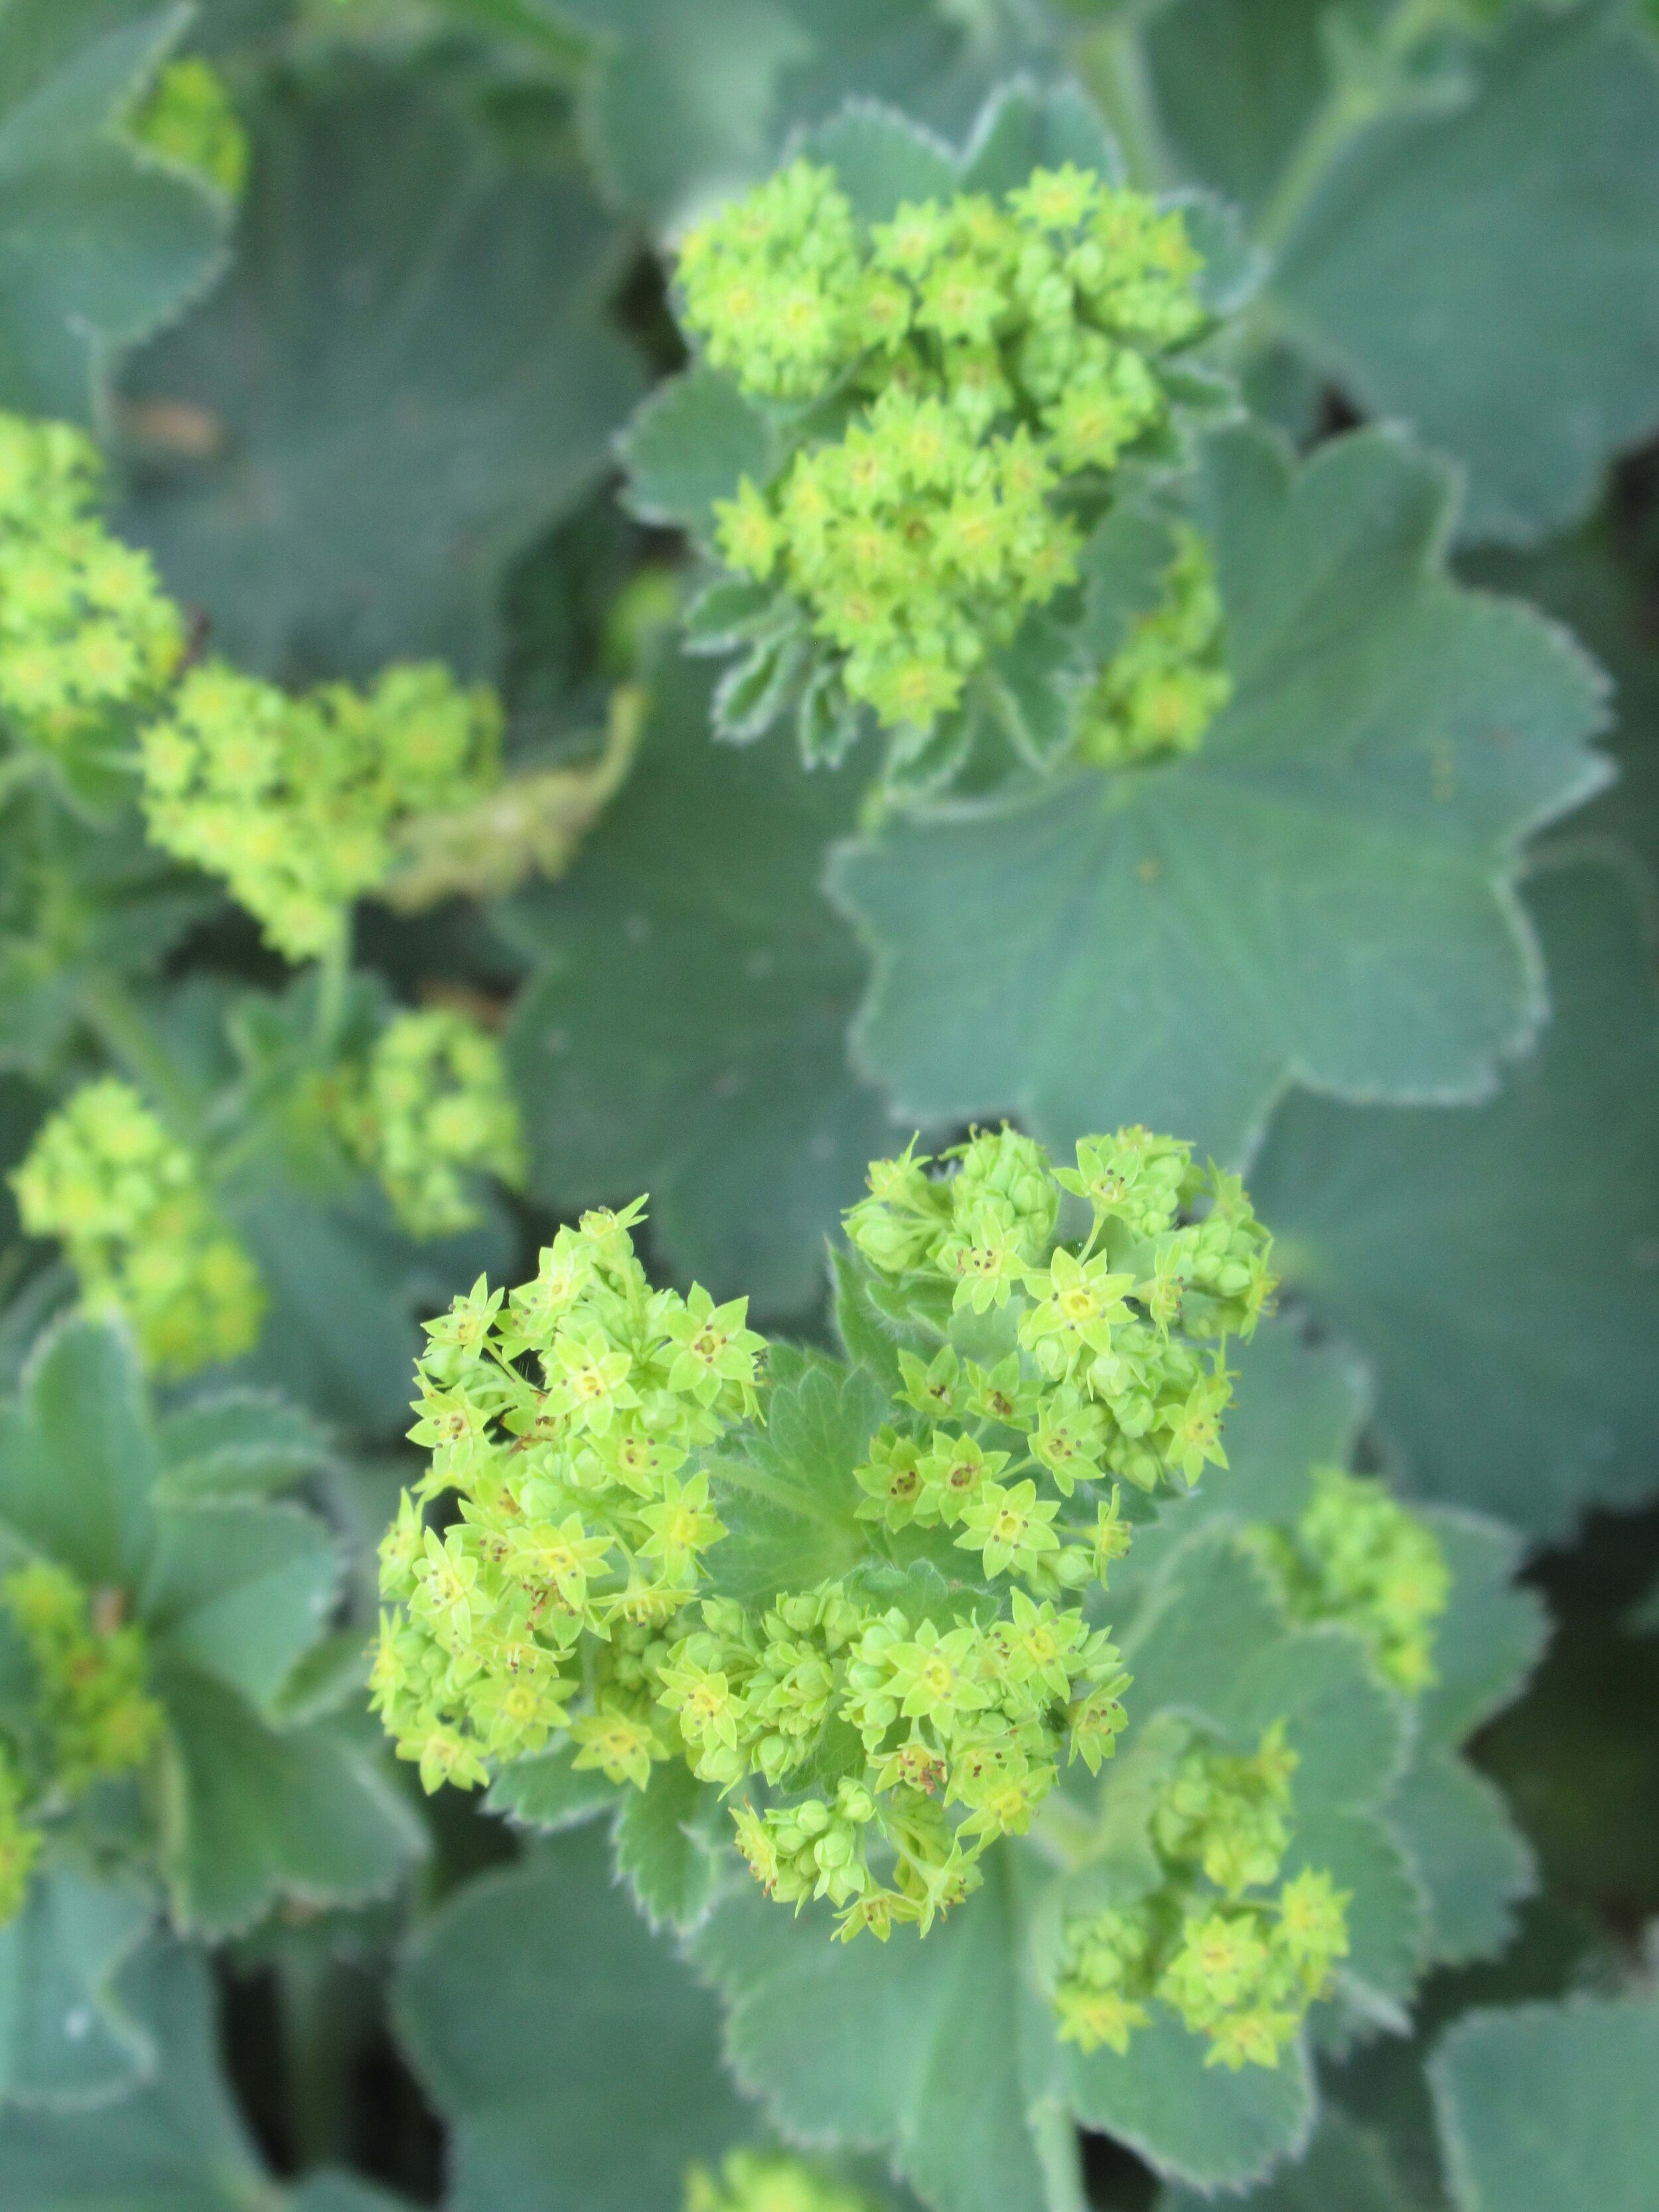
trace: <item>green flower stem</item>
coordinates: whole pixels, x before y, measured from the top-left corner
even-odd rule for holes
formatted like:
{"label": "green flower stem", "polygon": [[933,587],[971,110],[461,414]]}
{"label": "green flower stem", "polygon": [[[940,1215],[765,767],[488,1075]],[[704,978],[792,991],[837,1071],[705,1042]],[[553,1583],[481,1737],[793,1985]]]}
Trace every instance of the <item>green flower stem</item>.
{"label": "green flower stem", "polygon": [[199,1101],[155,1034],[140,1006],[125,984],[112,974],[83,983],[78,996],[82,1016],[117,1064],[152,1098],[181,1136],[192,1136],[199,1119]]}
{"label": "green flower stem", "polygon": [[1140,10],[1131,7],[1079,44],[1075,58],[1079,74],[1099,106],[1123,155],[1128,182],[1140,190],[1158,191],[1174,181],[1176,170],[1164,138],[1140,27]]}
{"label": "green flower stem", "polygon": [[349,913],[318,963],[318,983],[314,1036],[319,1058],[325,1061],[333,1059],[344,1024],[351,967],[352,928]]}
{"label": "green flower stem", "polygon": [[1048,2212],[1088,2212],[1088,2200],[1085,2191],[1077,2128],[1068,2111],[1055,2099],[1045,2098],[1034,2103],[1028,2118],[1042,2172],[1044,2201]]}
{"label": "green flower stem", "polygon": [[1352,142],[1395,107],[1405,105],[1407,90],[1403,67],[1431,35],[1461,20],[1456,0],[1402,0],[1382,30],[1375,52],[1380,66],[1363,77],[1340,75],[1307,125],[1255,230],[1256,243],[1275,252],[1285,244]]}

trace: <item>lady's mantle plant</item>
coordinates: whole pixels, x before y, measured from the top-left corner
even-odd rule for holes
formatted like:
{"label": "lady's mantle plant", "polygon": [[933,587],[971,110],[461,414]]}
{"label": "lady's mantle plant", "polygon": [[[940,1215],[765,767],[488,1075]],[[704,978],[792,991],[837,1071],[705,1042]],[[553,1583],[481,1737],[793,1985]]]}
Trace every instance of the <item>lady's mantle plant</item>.
{"label": "lady's mantle plant", "polygon": [[[375,1672],[376,1703],[427,1784],[471,1784],[566,1741],[583,1769],[648,1792],[655,1765],[680,1761],[729,1802],[738,1846],[766,1894],[788,1905],[828,1898],[844,1938],[913,1923],[921,1933],[979,1887],[983,1854],[1000,1838],[1027,1833],[1073,1761],[1097,1774],[1124,1725],[1129,1679],[1091,1601],[1131,1540],[1121,1485],[1148,1497],[1220,1462],[1226,1336],[1251,1334],[1271,1288],[1267,1243],[1236,1179],[1194,1170],[1188,1147],[1136,1128],[1087,1142],[1058,1174],[1032,1141],[1008,1130],[972,1138],[932,1172],[913,1152],[875,1165],[848,1230],[872,1312],[926,1319],[938,1346],[927,1357],[902,1342],[860,1446],[821,1474],[825,1522],[784,1565],[755,1558],[743,1510],[785,1483],[775,1460],[801,1397],[834,1370],[775,1348],[768,1374],[743,1304],[651,1289],[629,1237],[640,1206],[560,1231],[534,1281],[506,1297],[482,1285],[430,1328],[416,1437],[433,1460],[382,1548],[386,1614]],[[1249,1760],[1192,1755],[1173,1777],[1158,1832],[1172,1878],[1140,1924],[1073,1923],[1055,1997],[1066,2034],[1121,2049],[1148,2014],[1133,1990],[1170,2004],[1228,2063],[1273,2063],[1346,1944],[1341,1898],[1327,1876],[1306,1873],[1267,1898],[1291,1835],[1292,1754],[1271,1729]],[[1080,1233],[1060,1233],[1068,1199]]]}
{"label": "lady's mantle plant", "polygon": [[[733,568],[780,595],[743,619],[777,636],[757,665],[740,673],[726,705],[734,721],[762,727],[796,696],[810,758],[825,749],[821,734],[847,726],[849,701],[873,708],[880,722],[924,734],[960,704],[967,681],[1023,618],[1076,579],[1079,549],[1121,454],[1167,429],[1170,404],[1160,373],[1165,354],[1192,343],[1209,321],[1194,284],[1200,264],[1179,215],[1067,162],[1002,197],[968,192],[902,205],[890,220],[862,227],[832,172],[803,159],[684,239],[678,266],[687,324],[748,396],[790,407],[793,458],[764,489],[745,477],[733,501],[716,505],[719,549]],[[698,620],[718,623],[743,600],[714,593]],[[791,600],[805,607],[811,638],[787,620]]]}

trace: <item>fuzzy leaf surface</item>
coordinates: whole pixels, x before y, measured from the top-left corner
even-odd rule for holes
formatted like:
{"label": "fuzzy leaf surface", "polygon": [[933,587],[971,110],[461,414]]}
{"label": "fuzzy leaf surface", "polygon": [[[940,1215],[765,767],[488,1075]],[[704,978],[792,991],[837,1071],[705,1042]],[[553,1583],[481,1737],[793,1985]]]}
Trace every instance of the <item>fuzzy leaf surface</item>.
{"label": "fuzzy leaf surface", "polygon": [[411,73],[393,76],[362,65],[319,81],[279,80],[258,110],[254,168],[232,277],[198,315],[134,366],[126,419],[151,466],[125,525],[155,550],[171,588],[213,616],[215,647],[241,663],[283,678],[366,673],[393,658],[441,655],[466,673],[487,670],[496,642],[496,593],[507,560],[592,486],[639,384],[630,354],[602,319],[617,235],[576,171],[516,172],[465,102]]}
{"label": "fuzzy leaf surface", "polygon": [[125,141],[117,128],[191,21],[188,7],[146,0],[9,0],[0,10],[0,406],[86,421],[98,404],[116,354],[160,328],[210,281],[221,259],[228,211],[222,198],[193,178],[159,164]]}
{"label": "fuzzy leaf surface", "polygon": [[[143,1936],[150,1915],[149,1902],[137,1888],[99,1881],[64,1863],[43,1864],[18,1914],[0,1929],[0,2101],[76,2110],[125,2094],[155,2063],[154,2038],[133,2015],[117,1984],[125,1962]],[[0,2172],[9,2179],[10,2168],[0,2153]],[[0,2117],[0,2142],[8,2122]]]}
{"label": "fuzzy leaf surface", "polygon": [[1451,2191],[1459,2212],[1644,2212],[1650,2203],[1659,2132],[1655,2122],[1653,2086],[1659,2067],[1659,2007],[1650,1996],[1471,2013],[1454,2024],[1437,2049],[1429,2069]]}
{"label": "fuzzy leaf surface", "polygon": [[[1659,421],[1650,367],[1659,325],[1659,54],[1617,0],[1613,5],[1510,9],[1495,39],[1473,41],[1431,89],[1425,70],[1411,100],[1348,144],[1292,223],[1265,302],[1270,331],[1372,414],[1408,421],[1428,443],[1458,458],[1471,473],[1467,530],[1479,538],[1533,539],[1583,512],[1609,458]],[[1333,98],[1328,27],[1364,40],[1384,10],[1327,8],[1323,0],[1177,0],[1149,27],[1148,44],[1160,118],[1176,161],[1263,218],[1284,219],[1274,203],[1290,161]]]}
{"label": "fuzzy leaf surface", "polygon": [[476,1881],[422,1929],[401,1972],[394,2007],[401,2038],[436,2105],[455,2131],[448,2202],[455,2212],[678,2212],[686,2164],[713,2158],[750,2130],[718,2063],[715,2004],[678,1961],[666,1939],[653,1937],[611,1874],[605,1837],[592,1826],[534,1851],[517,1868]]}
{"label": "fuzzy leaf surface", "polygon": [[701,1279],[717,1297],[748,1293],[757,1313],[789,1314],[813,1303],[823,1279],[823,1239],[859,1191],[866,1161],[891,1147],[894,1133],[874,1093],[846,1068],[843,1031],[866,975],[858,945],[816,888],[824,846],[848,826],[854,794],[847,779],[805,774],[782,744],[740,751],[709,742],[707,677],[687,663],[668,665],[633,775],[565,881],[518,899],[503,916],[508,935],[535,966],[508,1029],[508,1057],[525,1109],[536,1194],[561,1212],[651,1192],[652,1237],[674,1273]]}
{"label": "fuzzy leaf surface", "polygon": [[1132,1120],[1176,1129],[1219,1159],[1249,1152],[1274,1100],[1292,1079],[1337,1096],[1435,1100],[1481,1096],[1543,1015],[1537,948],[1511,890],[1522,836],[1597,788],[1605,767],[1584,745],[1601,714],[1597,676],[1563,637],[1521,605],[1468,594],[1443,568],[1452,493],[1444,470],[1388,433],[1358,433],[1294,467],[1268,432],[1248,426],[1220,434],[1206,445],[1205,509],[1214,544],[1236,692],[1194,757],[1133,773],[1067,775],[1017,798],[942,805],[842,849],[832,883],[874,953],[875,981],[854,1036],[859,1057],[890,1090],[900,1115],[951,1121],[1016,1109],[1054,1145]]}
{"label": "fuzzy leaf surface", "polygon": [[1516,1070],[1496,1102],[1478,1110],[1411,1112],[1342,1108],[1297,1094],[1287,1102],[1251,1179],[1255,1202],[1280,1235],[1275,1257],[1289,1285],[1376,1364],[1379,1419],[1422,1494],[1492,1510],[1540,1538],[1563,1533],[1590,1503],[1632,1503],[1651,1490],[1659,1444],[1659,1370],[1650,1354],[1659,1322],[1659,1000],[1630,888],[1613,870],[1588,863],[1540,872],[1527,892],[1545,944],[1556,1016],[1534,1054]]}
{"label": "fuzzy leaf surface", "polygon": [[890,102],[953,137],[965,131],[993,85],[1023,60],[1044,58],[1048,41],[1000,7],[969,21],[936,0],[703,0],[690,9],[672,0],[558,0],[558,14],[593,35],[600,54],[586,114],[589,146],[611,196],[669,229],[771,168],[794,126],[821,122],[850,96]]}

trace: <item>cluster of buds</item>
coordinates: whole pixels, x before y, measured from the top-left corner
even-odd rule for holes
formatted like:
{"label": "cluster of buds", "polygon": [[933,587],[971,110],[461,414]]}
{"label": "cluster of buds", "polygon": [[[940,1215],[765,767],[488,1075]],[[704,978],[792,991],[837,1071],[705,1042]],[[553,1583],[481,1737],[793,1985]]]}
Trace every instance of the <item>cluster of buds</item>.
{"label": "cluster of buds", "polygon": [[366,691],[332,684],[299,698],[216,664],[193,670],[179,688],[169,714],[142,734],[144,809],[151,838],[166,850],[222,878],[277,951],[296,962],[328,954],[343,942],[354,901],[382,887],[398,865],[404,838],[421,819],[472,805],[499,781],[500,705],[487,688],[463,691],[438,664],[391,667]]}
{"label": "cluster of buds", "polygon": [[875,2212],[868,2198],[811,2162],[786,2152],[739,2148],[728,2153],[717,2172],[703,2166],[692,2166],[686,2177],[684,2212]]}
{"label": "cluster of buds", "polygon": [[161,590],[149,556],[113,539],[97,518],[102,466],[92,441],[70,425],[0,414],[0,717],[16,737],[61,754],[87,739],[119,740],[129,733],[134,717],[152,709],[161,699],[185,651],[184,629],[178,610]]}
{"label": "cluster of buds", "polygon": [[161,1710],[144,1687],[145,1650],[141,1629],[110,1613],[106,1593],[94,1597],[65,1570],[45,1560],[33,1560],[10,1571],[0,1583],[0,1607],[28,1664],[28,1694],[12,1707],[0,1746],[0,1924],[20,1911],[44,1838],[40,1822],[84,1793],[95,1782],[140,1768],[154,1749],[162,1725]]}
{"label": "cluster of buds", "polygon": [[716,507],[720,551],[730,566],[805,611],[818,648],[789,647],[807,696],[827,689],[872,708],[884,724],[925,732],[956,707],[985,655],[1073,577],[1079,532],[1055,494],[1106,481],[1123,454],[1166,424],[1165,356],[1197,338],[1207,323],[1195,286],[1201,264],[1180,215],[1073,166],[1040,171],[1000,200],[976,192],[902,206],[889,222],[861,225],[831,171],[801,160],[687,234],[678,266],[685,320],[713,362],[775,412],[793,453],[775,477]]}
{"label": "cluster of buds", "polygon": [[1211,556],[1203,539],[1190,528],[1181,531],[1176,556],[1164,576],[1160,604],[1133,623],[1128,639],[1079,700],[1075,749],[1079,759],[1115,769],[1196,750],[1212,720],[1231,696],[1232,684],[1222,657],[1222,610]]}
{"label": "cluster of buds", "polygon": [[[644,1789],[654,1763],[675,1758],[732,1798],[738,1845],[766,1890],[786,1904],[827,1897],[846,1936],[930,1922],[976,1886],[984,1850],[1026,1828],[1069,1759],[1098,1771],[1124,1724],[1127,1677],[1109,1633],[1085,1609],[1129,1541],[1115,1472],[1149,1486],[1217,1462],[1229,1377],[1186,1337],[1250,1330],[1268,1292],[1267,1242],[1232,1179],[1196,1175],[1186,1147],[1135,1129],[1079,1146],[1076,1167],[1057,1174],[1039,1146],[1008,1129],[972,1137],[933,1176],[915,1153],[872,1166],[872,1195],[848,1215],[849,1233],[896,1306],[930,1318],[937,1349],[898,1351],[886,1412],[856,1462],[813,1470],[846,1504],[836,1571],[740,1601],[720,1589],[714,1552],[754,1455],[777,1449],[744,1304],[651,1290],[628,1236],[640,1207],[560,1231],[534,1281],[505,1298],[480,1286],[431,1328],[416,1440],[433,1448],[432,1467],[385,1541],[376,1704],[427,1781],[483,1782],[494,1766],[568,1738],[580,1764]],[[1067,1195],[1093,1217],[1078,1250],[1056,1240]],[[973,1328],[981,1358],[950,1340],[956,1319]],[[447,1528],[424,1509],[455,1498]]]}
{"label": "cluster of buds", "polygon": [[1410,1696],[1434,1684],[1434,1624],[1449,1603],[1452,1577],[1442,1547],[1431,1527],[1392,1497],[1384,1483],[1330,1466],[1312,1469],[1310,1499],[1291,1529],[1253,1529],[1252,1542],[1273,1571],[1291,1616],[1307,1621],[1337,1621],[1354,1630],[1369,1646],[1377,1669],[1392,1686]]}
{"label": "cluster of buds", "polygon": [[[956,1174],[934,1177],[912,1151],[871,1169],[870,1195],[848,1214],[848,1236],[871,1266],[903,1283],[949,1286],[954,1308],[1012,1312],[1017,1346],[994,1381],[1008,1403],[1000,1424],[1018,1432],[1040,1470],[1066,1496],[1079,1477],[1119,1476],[1150,1492],[1172,1475],[1191,1484],[1206,1462],[1225,1466],[1218,1431],[1231,1387],[1219,1353],[1206,1362],[1191,1340],[1251,1334],[1275,1286],[1268,1263],[1271,1244],[1236,1176],[1194,1167],[1188,1145],[1133,1127],[1079,1143],[1076,1168],[1054,1171],[1039,1145],[1006,1128],[945,1156],[961,1163]],[[1079,1250],[1055,1239],[1061,1194],[1088,1201],[1092,1223]],[[954,1397],[987,1386],[961,1382],[948,1355],[941,1355],[939,1403],[959,1414]]]}
{"label": "cluster of buds", "polygon": [[114,1307],[131,1323],[146,1363],[161,1373],[179,1374],[240,1355],[257,1341],[264,1309],[264,1291],[252,1260],[219,1217],[196,1155],[169,1133],[131,1085],[111,1077],[83,1085],[43,1124],[22,1163],[10,1177],[23,1226],[32,1235],[60,1238],[88,1305]]}
{"label": "cluster of buds", "polygon": [[1152,1811],[1149,1831],[1163,1877],[1154,1890],[1135,1900],[1069,1917],[1063,1930],[1061,1961],[1052,1994],[1060,2036],[1087,2051],[1104,2047],[1121,2055],[1160,2002],[1210,2043],[1207,2064],[1276,2066],[1347,1948],[1346,1899],[1325,1872],[1310,1867],[1281,1881],[1283,1863],[1292,1839],[1291,1778],[1297,1761],[1278,1726],[1267,1731],[1255,1755],[1239,1757],[1200,1746],[1188,1750],[1168,1777]]}
{"label": "cluster of buds", "polygon": [[479,1178],[491,1175],[512,1188],[522,1182],[525,1169],[521,1123],[497,1038],[457,1011],[435,1008],[398,1015],[380,1032],[362,1075],[341,1097],[338,1111],[347,1140],[358,1158],[380,1178],[403,1225],[418,1239],[451,1235],[480,1221]]}
{"label": "cluster of buds", "polygon": [[[432,1450],[430,1468],[382,1545],[382,1589],[389,1601],[374,1676],[374,1697],[403,1755],[418,1762],[426,1786],[485,1780],[487,1764],[540,1750],[556,1732],[574,1741],[579,1764],[645,1786],[653,1760],[672,1756],[668,1717],[659,1704],[654,1656],[664,1628],[698,1596],[702,1557],[724,1532],[694,1456],[755,1410],[762,1340],[744,1326],[744,1301],[717,1307],[706,1293],[652,1290],[629,1235],[642,1208],[588,1215],[544,1251],[538,1276],[507,1298],[481,1283],[428,1328],[414,1440]],[[453,1498],[459,1510],[444,1534],[428,1525],[421,1506]]]}

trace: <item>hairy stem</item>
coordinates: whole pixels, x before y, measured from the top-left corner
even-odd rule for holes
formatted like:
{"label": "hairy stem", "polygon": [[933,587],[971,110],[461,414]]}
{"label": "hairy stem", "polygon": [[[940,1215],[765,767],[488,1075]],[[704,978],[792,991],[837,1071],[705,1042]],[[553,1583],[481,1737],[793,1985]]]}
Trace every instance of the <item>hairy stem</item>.
{"label": "hairy stem", "polygon": [[126,986],[114,975],[106,975],[82,985],[78,1000],[81,1014],[116,1063],[149,1095],[182,1133],[192,1133],[198,1119],[198,1100],[152,1030],[151,1025]]}
{"label": "hairy stem", "polygon": [[1431,35],[1457,21],[1457,0],[1402,0],[1381,32],[1375,51],[1376,67],[1365,76],[1339,76],[1308,122],[1255,229],[1257,243],[1276,252],[1290,236],[1351,143],[1391,109],[1402,105],[1403,67]]}
{"label": "hairy stem", "polygon": [[349,915],[343,917],[341,927],[318,963],[318,984],[313,1034],[320,1059],[326,1060],[333,1058],[343,1028],[351,967],[351,927]]}
{"label": "hairy stem", "polygon": [[1070,2112],[1054,2099],[1046,2098],[1036,2102],[1030,2112],[1029,2120],[1042,2168],[1046,2212],[1090,2212],[1084,2188],[1078,2131]]}
{"label": "hairy stem", "polygon": [[1171,183],[1176,171],[1164,141],[1137,11],[1129,10],[1081,42],[1075,55],[1079,72],[1100,107],[1122,154],[1128,182],[1139,189],[1156,191]]}

